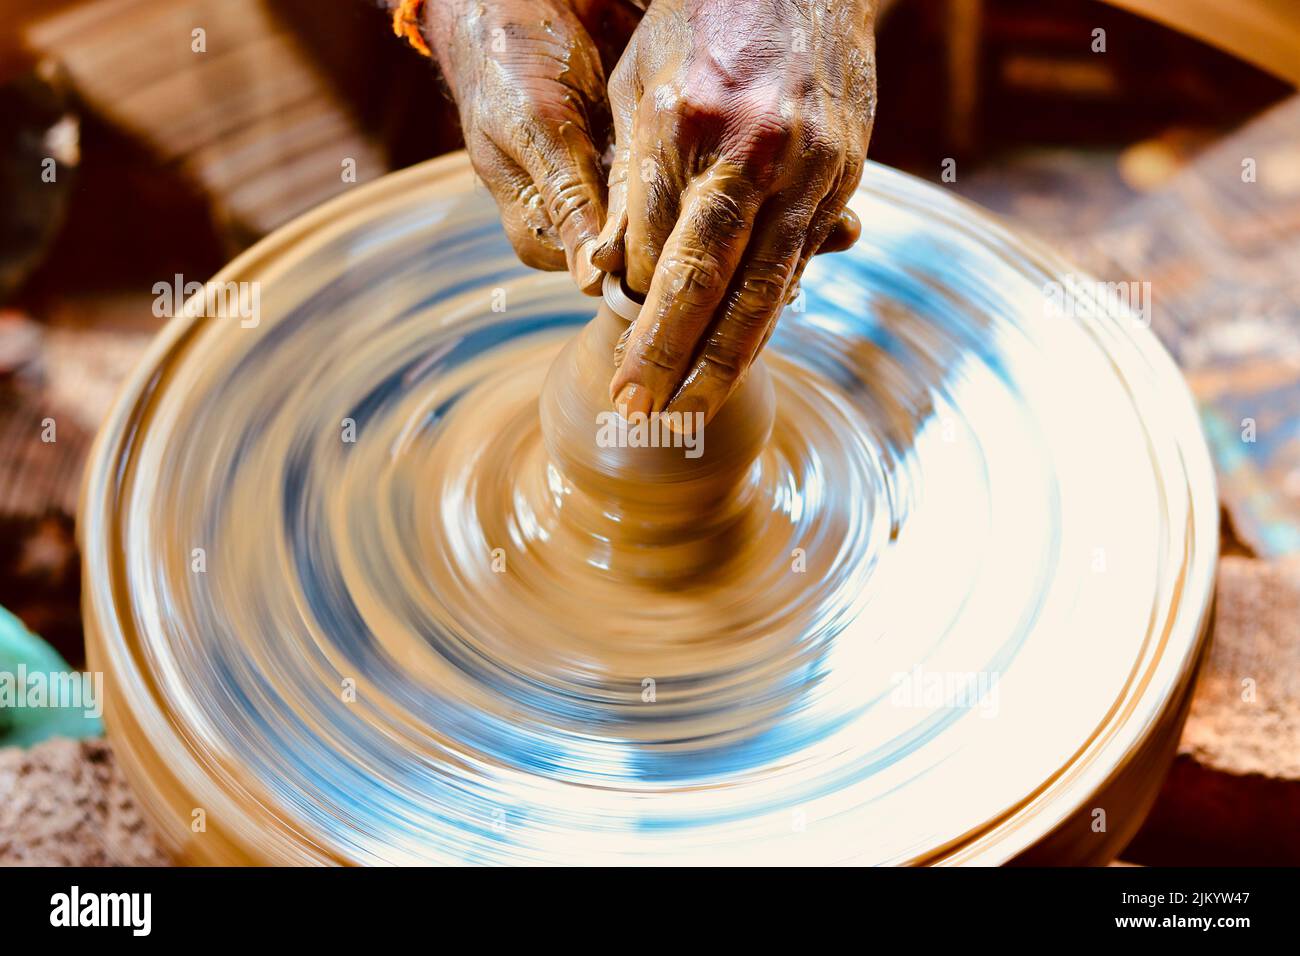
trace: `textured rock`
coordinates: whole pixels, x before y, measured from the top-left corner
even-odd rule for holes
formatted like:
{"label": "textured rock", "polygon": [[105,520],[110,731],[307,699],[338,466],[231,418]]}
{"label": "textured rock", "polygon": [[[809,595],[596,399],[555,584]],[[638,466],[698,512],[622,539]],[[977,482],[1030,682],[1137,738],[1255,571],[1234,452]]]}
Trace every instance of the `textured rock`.
{"label": "textured rock", "polygon": [[1300,559],[1269,562],[1236,556],[1221,558],[1216,621],[1210,653],[1201,673],[1176,762],[1143,829],[1126,852],[1126,858],[1153,864],[1182,865],[1300,865]]}
{"label": "textured rock", "polygon": [[26,751],[15,748],[0,750],[0,865],[59,866],[164,865],[167,861],[114,762],[110,746],[103,740],[76,741],[56,738]]}
{"label": "textured rock", "polygon": [[1180,747],[1193,761],[1221,772],[1239,775],[1254,773],[1300,784],[1300,558],[1269,563],[1242,557],[1224,557],[1220,563],[1219,603],[1211,653],[1201,677]]}

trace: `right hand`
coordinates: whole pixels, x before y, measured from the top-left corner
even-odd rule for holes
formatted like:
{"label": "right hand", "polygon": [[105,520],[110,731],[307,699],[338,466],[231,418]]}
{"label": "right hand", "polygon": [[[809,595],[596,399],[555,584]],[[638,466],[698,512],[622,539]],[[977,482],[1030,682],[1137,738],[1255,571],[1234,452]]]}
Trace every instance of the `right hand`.
{"label": "right hand", "polygon": [[846,206],[861,177],[875,107],[874,0],[654,0],[612,75],[609,90],[617,141],[610,179],[609,212],[594,259],[606,272],[621,272],[628,287],[646,298],[625,342],[609,391],[615,407],[633,412],[699,412],[709,421],[736,388],[766,342],[812,254],[848,248],[858,237],[862,225]]}
{"label": "right hand", "polygon": [[566,0],[430,0],[425,6],[425,36],[457,103],[467,150],[473,166],[498,203],[505,230],[519,258],[530,267],[552,271],[567,269],[582,291],[598,295],[602,273],[591,263],[591,253],[605,215],[605,176],[599,160],[610,135],[604,71],[595,45]]}

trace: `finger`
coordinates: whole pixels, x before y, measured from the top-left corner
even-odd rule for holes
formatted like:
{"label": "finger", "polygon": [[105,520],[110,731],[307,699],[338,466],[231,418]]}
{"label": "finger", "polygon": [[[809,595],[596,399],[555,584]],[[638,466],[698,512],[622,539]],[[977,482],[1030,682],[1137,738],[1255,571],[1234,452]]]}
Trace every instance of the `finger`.
{"label": "finger", "polygon": [[469,135],[466,140],[474,171],[488,188],[498,206],[505,232],[516,254],[525,265],[539,270],[558,271],[566,268],[565,252],[559,236],[545,210],[542,198],[531,176],[493,142],[484,135]]}
{"label": "finger", "polygon": [[626,178],[627,162],[626,157],[620,160],[616,152],[610,175],[608,194],[608,205],[605,223],[593,249],[592,262],[605,273],[623,273],[624,259],[623,252],[627,223],[627,189]]}
{"label": "finger", "polygon": [[833,240],[846,216],[851,216],[857,227],[857,233],[853,241],[860,237],[861,225],[859,218],[848,206],[861,178],[863,166],[861,161],[850,161],[844,168],[834,189],[823,198],[814,215],[793,279],[797,283],[800,279],[809,261],[814,254],[841,250],[825,247],[833,244]]}
{"label": "finger", "polygon": [[681,212],[685,182],[673,182],[666,175],[667,171],[657,158],[632,148],[632,175],[628,180],[627,223],[624,227],[623,252],[623,277],[629,289],[640,296],[649,293],[656,266]]}
{"label": "finger", "polygon": [[861,236],[862,226],[860,219],[852,210],[846,207],[839,214],[826,238],[817,249],[816,254],[831,253],[844,251],[853,246]]}
{"label": "finger", "polygon": [[628,339],[622,361],[610,385],[615,406],[630,412],[649,412],[662,410],[678,387],[728,287],[746,248],[762,196],[740,166],[722,161],[691,183],[681,201],[682,215],[669,236],[649,287],[647,297]]}
{"label": "finger", "polygon": [[628,288],[642,297],[647,294],[665,246],[677,223],[682,210],[687,183],[672,172],[662,160],[662,153],[657,149],[651,154],[638,148],[641,144],[634,144],[631,154],[631,174],[628,181],[623,274]]}
{"label": "finger", "polygon": [[[720,108],[680,94],[670,106],[662,106],[658,97],[642,98],[637,108],[636,132],[630,153],[623,276],[627,286],[639,295],[647,294],[665,245],[677,224],[683,205],[683,195],[690,184],[688,172],[704,168],[710,161],[703,158],[713,153],[724,125]],[[756,156],[746,156],[746,170],[754,171]],[[703,178],[713,174],[706,168]],[[761,163],[769,170],[773,164]]]}
{"label": "finger", "polygon": [[579,289],[596,294],[603,274],[591,262],[591,254],[604,219],[603,174],[595,148],[585,125],[560,116],[550,117],[539,115],[534,133],[518,151],[517,162],[530,176],[538,189],[547,215],[559,237],[564,252],[566,265]]}
{"label": "finger", "polygon": [[786,301],[813,217],[814,204],[804,197],[782,193],[769,199],[760,213],[753,235],[717,320],[682,385],[665,410],[670,412],[703,413],[708,423],[727,400],[765,344]]}
{"label": "finger", "polygon": [[636,55],[634,45],[630,45],[613,74],[607,89],[615,139],[613,156],[608,181],[607,212],[605,222],[593,252],[593,262],[602,270],[609,273],[622,273],[624,266],[623,248],[627,226],[628,180],[631,164],[630,153],[634,135],[636,96],[632,81]]}

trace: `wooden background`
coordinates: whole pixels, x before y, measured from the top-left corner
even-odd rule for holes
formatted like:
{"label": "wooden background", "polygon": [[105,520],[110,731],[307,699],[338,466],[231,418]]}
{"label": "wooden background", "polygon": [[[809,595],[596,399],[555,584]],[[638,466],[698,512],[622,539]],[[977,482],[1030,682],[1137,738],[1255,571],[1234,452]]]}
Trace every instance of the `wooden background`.
{"label": "wooden background", "polygon": [[[1300,270],[1300,101],[1286,85],[1203,45],[1124,13],[1084,2],[917,0],[899,5],[881,32],[881,103],[872,156],[958,191],[1051,242],[1104,280],[1151,282],[1154,329],[1181,364],[1199,402],[1220,471],[1224,534],[1214,638],[1175,763],[1154,808],[1123,859],[1140,864],[1300,864]],[[82,663],[75,511],[85,453],[115,390],[161,322],[150,311],[154,281],[211,275],[234,251],[351,184],[339,179],[340,157],[352,158],[359,183],[459,144],[455,115],[427,64],[392,41],[377,13],[362,3],[317,5],[301,0],[10,0],[15,23],[0,43],[0,83],[35,82],[54,99],[37,108],[20,92],[20,120],[38,130],[66,114],[79,132],[79,157],[65,166],[62,188],[27,197],[36,245],[0,244],[0,265],[21,278],[0,290],[0,599],[77,667]],[[58,741],[0,752],[0,863],[164,863],[104,741]],[[41,422],[58,421],[58,442],[40,442]],[[1089,49],[1096,27],[1107,30],[1107,53]],[[191,51],[191,30],[206,29],[206,53]],[[948,159],[956,161],[955,183],[939,175]],[[1242,439],[1246,419],[1255,422],[1254,441]]]}

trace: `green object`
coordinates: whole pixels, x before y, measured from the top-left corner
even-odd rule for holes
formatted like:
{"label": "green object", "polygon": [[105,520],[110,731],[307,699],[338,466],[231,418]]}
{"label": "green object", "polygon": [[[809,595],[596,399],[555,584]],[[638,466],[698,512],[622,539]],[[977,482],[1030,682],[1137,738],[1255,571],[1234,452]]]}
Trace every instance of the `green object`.
{"label": "green object", "polygon": [[0,746],[30,746],[52,737],[82,738],[100,736],[103,731],[99,715],[102,711],[103,676],[73,671],[54,649],[26,628],[20,620],[4,608],[0,608]]}

